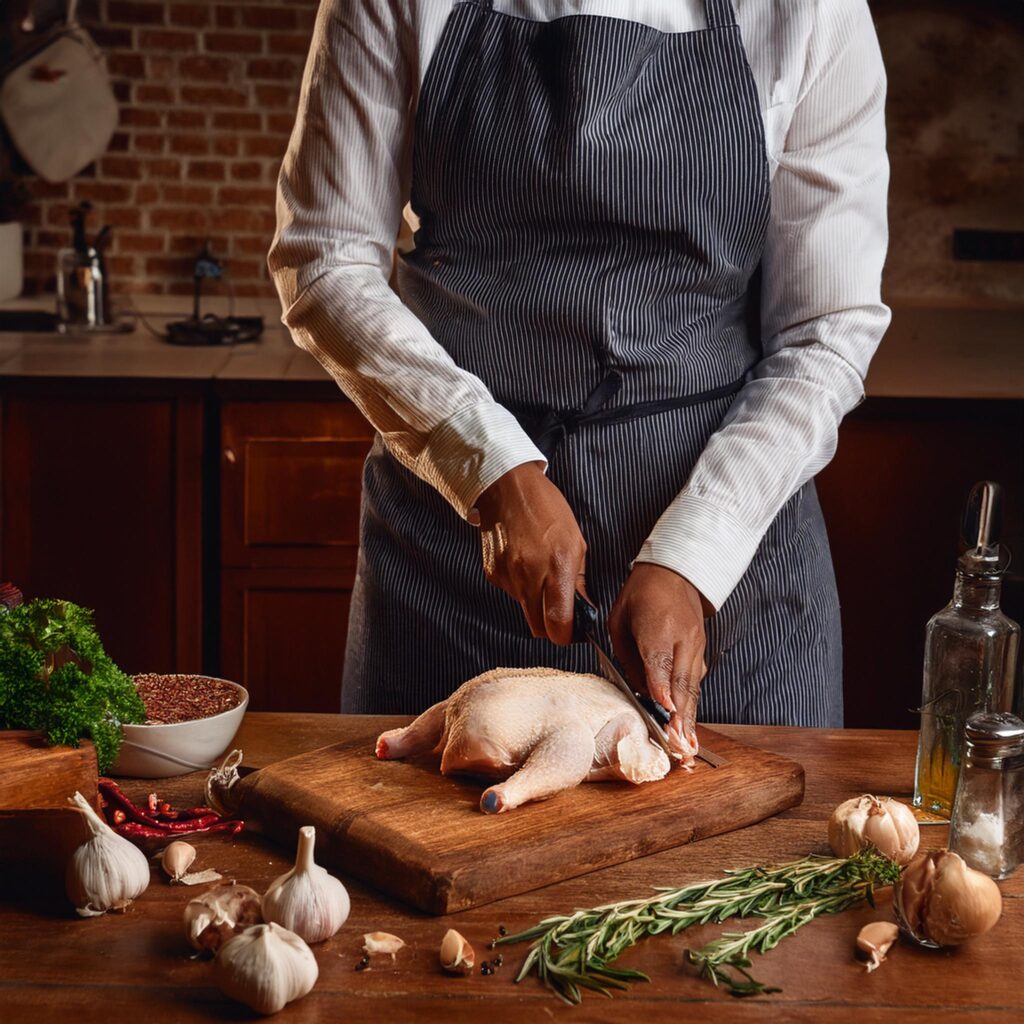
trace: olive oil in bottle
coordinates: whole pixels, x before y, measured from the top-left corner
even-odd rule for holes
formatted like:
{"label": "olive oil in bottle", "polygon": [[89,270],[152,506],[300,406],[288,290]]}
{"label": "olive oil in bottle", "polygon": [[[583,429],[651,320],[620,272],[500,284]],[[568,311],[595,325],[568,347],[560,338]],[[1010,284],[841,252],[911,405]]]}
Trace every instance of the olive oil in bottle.
{"label": "olive oil in bottle", "polygon": [[965,509],[961,542],[963,552],[958,560],[953,600],[929,621],[926,631],[921,719],[913,807],[948,819],[951,815],[961,759],[965,721],[975,711],[1011,711],[1014,697],[1014,678],[1020,627],[1000,611],[1001,577],[1006,565],[999,543],[1001,493],[998,485],[987,481],[974,485]]}

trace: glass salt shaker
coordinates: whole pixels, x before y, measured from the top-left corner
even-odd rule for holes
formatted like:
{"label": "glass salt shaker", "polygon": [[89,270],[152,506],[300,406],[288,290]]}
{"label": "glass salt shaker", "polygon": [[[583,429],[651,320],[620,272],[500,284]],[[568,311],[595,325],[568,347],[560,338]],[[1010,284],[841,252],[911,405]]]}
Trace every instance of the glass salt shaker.
{"label": "glass salt shaker", "polygon": [[961,856],[968,865],[996,879],[1008,878],[1024,858],[1024,721],[1008,712],[980,712],[969,716],[965,728],[964,756],[958,782],[950,828],[949,848]]}

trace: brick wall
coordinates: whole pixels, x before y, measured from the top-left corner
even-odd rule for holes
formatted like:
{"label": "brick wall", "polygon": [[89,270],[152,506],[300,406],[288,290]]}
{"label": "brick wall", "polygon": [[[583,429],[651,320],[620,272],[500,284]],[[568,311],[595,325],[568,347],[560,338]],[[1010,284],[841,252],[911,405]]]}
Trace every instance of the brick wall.
{"label": "brick wall", "polygon": [[92,201],[88,237],[108,222],[114,226],[106,265],[116,292],[190,293],[192,259],[207,237],[240,296],[276,294],[264,261],[273,232],[275,180],[293,123],[301,76],[318,1],[201,0],[192,4],[173,0],[81,0],[79,19],[104,50],[121,110],[119,127],[106,154],[71,181],[54,185],[30,178],[36,202],[26,232],[25,295],[55,290],[55,250],[69,243],[68,209],[82,199]]}

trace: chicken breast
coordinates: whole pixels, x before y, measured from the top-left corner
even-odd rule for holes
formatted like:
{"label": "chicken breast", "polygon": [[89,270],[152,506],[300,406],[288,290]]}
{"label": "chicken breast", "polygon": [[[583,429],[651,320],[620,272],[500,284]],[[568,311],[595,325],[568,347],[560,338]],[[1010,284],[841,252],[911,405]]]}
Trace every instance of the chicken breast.
{"label": "chicken breast", "polygon": [[[446,700],[434,705],[407,727],[384,732],[375,744],[378,759],[396,759],[429,752],[440,753],[442,774],[467,773],[501,780],[484,791],[479,806],[487,814],[507,811],[529,801],[545,799],[585,781],[620,779],[636,784],[662,779],[672,767],[666,753],[649,738],[643,719],[610,682],[596,675],[567,673],[547,668],[520,669],[496,668],[466,682]],[[692,764],[692,752],[683,752]]]}

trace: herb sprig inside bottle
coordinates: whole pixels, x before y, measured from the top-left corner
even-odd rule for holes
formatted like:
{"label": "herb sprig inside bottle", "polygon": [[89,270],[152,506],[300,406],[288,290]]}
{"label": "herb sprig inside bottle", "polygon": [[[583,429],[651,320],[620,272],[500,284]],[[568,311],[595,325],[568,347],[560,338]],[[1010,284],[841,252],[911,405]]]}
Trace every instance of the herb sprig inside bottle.
{"label": "herb sprig inside bottle", "polygon": [[727,877],[674,889],[659,889],[657,896],[617,903],[546,919],[527,931],[495,939],[493,946],[532,940],[533,944],[516,979],[517,983],[533,972],[566,1003],[579,1004],[586,988],[608,996],[611,989],[626,989],[631,981],[650,981],[643,972],[610,966],[622,953],[643,938],[664,933],[677,934],[691,925],[721,922],[732,917],[764,917],[764,923],[744,933],[729,933],[697,950],[688,951],[687,957],[709,981],[726,986],[731,995],[743,996],[779,992],[755,980],[749,973],[751,951],[766,952],[817,916],[839,912],[865,900],[872,903],[873,887],[893,885],[899,877],[900,865],[868,848],[848,858],[809,857],[785,864],[728,872]]}

